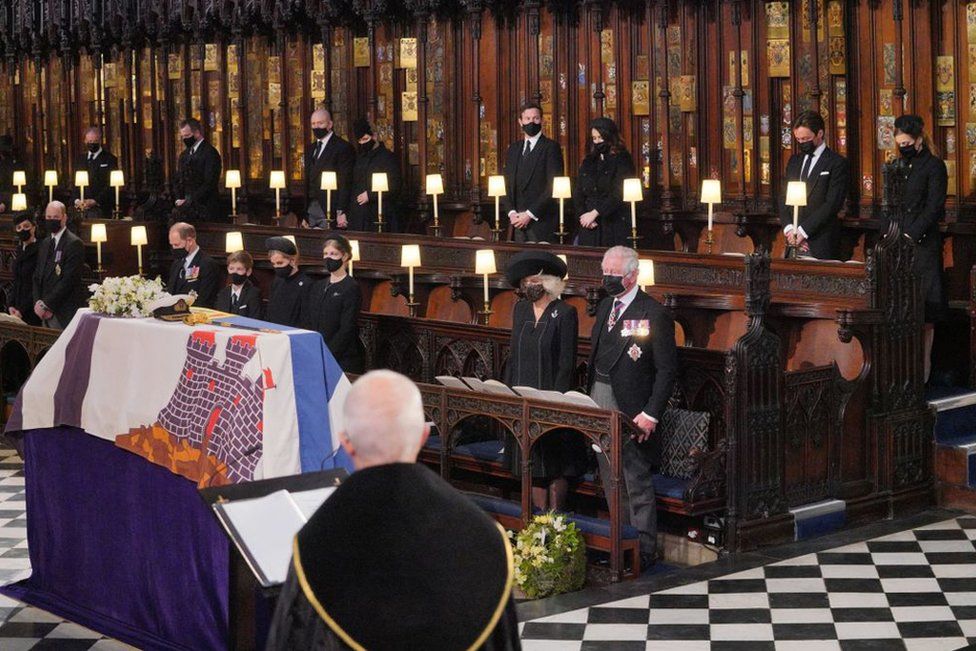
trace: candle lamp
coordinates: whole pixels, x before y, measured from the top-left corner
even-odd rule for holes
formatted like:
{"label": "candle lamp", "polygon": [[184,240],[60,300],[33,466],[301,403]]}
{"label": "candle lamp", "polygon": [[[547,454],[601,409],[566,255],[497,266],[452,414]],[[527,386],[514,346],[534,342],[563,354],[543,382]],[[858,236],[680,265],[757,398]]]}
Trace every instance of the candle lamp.
{"label": "candle lamp", "polygon": [[401,266],[408,268],[408,302],[409,314],[412,318],[416,316],[416,309],[418,304],[414,300],[414,268],[421,266],[421,257],[419,245],[413,244],[402,245],[401,258]]}
{"label": "candle lamp", "polygon": [[640,178],[629,178],[623,180],[623,201],[631,203],[631,220],[632,234],[629,238],[632,243],[632,248],[637,249],[637,245],[639,238],[637,234],[636,217],[636,203],[643,200],[643,190]]}
{"label": "candle lamp", "polygon": [[96,243],[97,261],[96,273],[100,274],[104,272],[102,254],[102,243],[107,242],[107,233],[105,224],[98,223],[91,226],[91,242]]}
{"label": "candle lamp", "polygon": [[137,247],[138,273],[141,277],[143,274],[142,246],[148,245],[147,230],[145,225],[139,225],[137,226],[132,226],[130,233],[130,244]]}
{"label": "candle lamp", "polygon": [[26,185],[26,172],[21,170],[13,171],[12,185],[17,186],[17,193],[23,193],[23,186]]}
{"label": "candle lamp", "polygon": [[713,231],[713,208],[715,203],[721,203],[721,184],[719,180],[711,179],[706,179],[702,181],[700,201],[708,205],[707,229],[706,242],[706,253],[711,254],[714,242]]}
{"label": "candle lamp", "polygon": [[271,189],[275,189],[275,201],[276,207],[275,220],[280,222],[281,216],[281,207],[280,196],[281,190],[286,187],[285,180],[285,173],[281,170],[275,170],[270,173],[269,185]]}
{"label": "candle lamp", "polygon": [[382,194],[389,191],[388,178],[386,172],[377,172],[372,174],[371,181],[371,191],[377,194],[378,198],[377,223],[376,221],[377,232],[382,234],[383,230]]}
{"label": "candle lamp", "polygon": [[331,193],[338,189],[337,179],[337,175],[335,171],[324,171],[321,176],[320,189],[326,192],[327,203],[325,216],[326,222],[326,229],[331,231],[332,225],[331,200]]}
{"label": "candle lamp", "polygon": [[241,170],[227,170],[225,178],[225,187],[231,190],[232,205],[232,209],[230,217],[232,223],[236,223],[237,213],[237,197],[236,193],[238,189],[242,187]]}
{"label": "candle lamp", "polygon": [[58,185],[58,174],[56,170],[46,170],[44,174],[44,185],[48,187],[49,195],[49,203],[53,201],[53,188]]}
{"label": "candle lamp", "polygon": [[16,193],[12,195],[11,206],[11,212],[16,213],[27,211],[27,201],[26,194],[22,193]]}
{"label": "candle lamp", "polygon": [[75,174],[75,184],[79,189],[80,193],[81,211],[83,217],[86,213],[85,200],[85,188],[89,186],[89,175],[87,170],[78,170]]}
{"label": "candle lamp", "polygon": [[[798,219],[799,208],[807,205],[806,183],[802,181],[789,181],[787,187],[787,191],[785,204],[793,207],[793,232],[797,237],[799,228]],[[788,246],[788,257],[795,259],[799,256],[798,246]]]}
{"label": "candle lamp", "polygon": [[354,275],[353,270],[353,266],[354,262],[360,261],[360,248],[358,240],[349,240],[351,251],[351,255],[349,264],[348,268],[350,277]]}
{"label": "candle lamp", "polygon": [[121,219],[120,198],[120,190],[124,185],[124,174],[122,170],[113,170],[110,174],[110,187],[115,188],[115,208],[113,211],[113,219]]}
{"label": "candle lamp", "polygon": [[502,230],[500,224],[500,198],[506,195],[505,177],[502,175],[493,175],[488,177],[488,196],[494,198],[495,208],[495,220],[494,227],[491,231],[492,233],[492,241],[500,241]]}
{"label": "candle lamp", "polygon": [[555,233],[559,238],[559,243],[564,244],[566,233],[564,227],[564,203],[565,199],[571,198],[571,184],[569,176],[559,176],[553,178],[553,197],[559,200],[559,230]]}
{"label": "candle lamp", "polygon": [[426,177],[426,194],[433,196],[433,210],[434,220],[431,228],[432,234],[436,237],[440,236],[441,232],[441,228],[439,223],[438,200],[438,195],[443,194],[444,192],[443,178],[441,174],[428,174]]}
{"label": "candle lamp", "polygon": [[225,253],[233,253],[244,250],[243,232],[238,231],[226,232],[225,239]]}
{"label": "candle lamp", "polygon": [[652,259],[640,259],[639,261],[638,284],[642,290],[646,290],[646,288],[655,284],[654,275],[654,267]]}
{"label": "candle lamp", "polygon": [[491,315],[488,276],[497,272],[494,252],[492,249],[476,250],[475,274],[483,275],[484,309],[478,314],[482,316],[484,325],[489,325],[490,313]]}

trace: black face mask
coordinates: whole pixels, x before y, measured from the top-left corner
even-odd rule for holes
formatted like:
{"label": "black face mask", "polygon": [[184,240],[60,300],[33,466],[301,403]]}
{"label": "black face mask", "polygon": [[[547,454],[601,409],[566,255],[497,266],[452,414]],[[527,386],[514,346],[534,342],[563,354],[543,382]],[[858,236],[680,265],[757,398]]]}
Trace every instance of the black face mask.
{"label": "black face mask", "polygon": [[61,219],[45,219],[46,223],[47,229],[50,234],[56,234],[61,231],[62,227]]}
{"label": "black face mask", "polygon": [[625,292],[625,287],[623,283],[623,276],[615,275],[604,275],[602,281],[602,285],[609,295],[613,296],[617,296]]}
{"label": "black face mask", "polygon": [[914,144],[907,145],[901,146],[900,145],[899,149],[901,156],[907,159],[913,158],[918,152]]}
{"label": "black face mask", "polygon": [[182,248],[176,248],[172,249],[172,255],[175,260],[181,260],[187,258],[188,252],[186,248],[180,247]]}
{"label": "black face mask", "polygon": [[610,142],[605,142],[598,143],[594,145],[594,150],[597,154],[602,155],[606,155],[610,153]]}
{"label": "black face mask", "polygon": [[317,127],[312,129],[313,134],[316,139],[320,140],[324,138],[329,134],[329,130],[321,127]]}
{"label": "black face mask", "polygon": [[30,239],[32,235],[31,231],[29,229],[25,230],[17,231],[17,236],[21,242],[26,242]]}
{"label": "black face mask", "polygon": [[324,258],[324,266],[328,272],[333,273],[339,270],[342,266],[343,262],[341,259],[331,258]]}
{"label": "black face mask", "polygon": [[187,137],[182,139],[182,142],[188,150],[194,146],[196,142],[196,138],[192,137]]}
{"label": "black face mask", "polygon": [[101,147],[100,143],[89,143],[88,145],[87,143],[87,148],[90,153],[96,153]]}
{"label": "black face mask", "polygon": [[375,142],[371,140],[365,143],[359,143],[358,146],[359,152],[362,154],[367,154],[372,150]]}
{"label": "black face mask", "polygon": [[241,285],[245,283],[248,277],[244,274],[236,273],[232,273],[228,275],[230,280],[233,285]]}
{"label": "black face mask", "polygon": [[275,274],[278,278],[287,279],[291,275],[293,270],[289,264],[283,267],[275,267]]}
{"label": "black face mask", "polygon": [[544,287],[540,284],[528,284],[523,291],[523,295],[531,302],[535,302],[541,299],[545,295],[546,291]]}
{"label": "black face mask", "polygon": [[542,126],[538,123],[531,122],[522,126],[524,133],[530,137],[533,137],[540,133]]}
{"label": "black face mask", "polygon": [[811,155],[815,152],[816,148],[815,144],[812,140],[806,142],[798,143],[798,151],[802,154],[807,156]]}

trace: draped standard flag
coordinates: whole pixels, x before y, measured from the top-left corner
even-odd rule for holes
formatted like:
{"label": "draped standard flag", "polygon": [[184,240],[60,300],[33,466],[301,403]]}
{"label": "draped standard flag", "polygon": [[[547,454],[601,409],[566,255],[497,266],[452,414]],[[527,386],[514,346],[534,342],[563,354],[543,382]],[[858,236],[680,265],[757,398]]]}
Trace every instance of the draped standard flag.
{"label": "draped standard flag", "polygon": [[125,319],[102,316],[81,310],[39,363],[18,396],[6,428],[7,432],[67,425],[80,428],[206,486],[225,484],[351,465],[339,447],[338,435],[343,426],[342,407],[350,385],[319,333],[283,327],[235,315],[197,326],[146,319]]}

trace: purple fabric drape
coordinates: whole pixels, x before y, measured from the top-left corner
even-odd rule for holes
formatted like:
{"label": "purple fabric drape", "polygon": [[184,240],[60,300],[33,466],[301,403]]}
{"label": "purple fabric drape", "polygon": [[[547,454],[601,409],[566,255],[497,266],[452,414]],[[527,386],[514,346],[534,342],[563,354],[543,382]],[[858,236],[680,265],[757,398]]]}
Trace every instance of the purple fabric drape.
{"label": "purple fabric drape", "polygon": [[230,543],[210,510],[199,497],[194,483],[76,428],[62,427],[24,432],[28,544],[33,576],[21,583],[1,589],[3,593],[143,649],[227,649],[228,629]]}

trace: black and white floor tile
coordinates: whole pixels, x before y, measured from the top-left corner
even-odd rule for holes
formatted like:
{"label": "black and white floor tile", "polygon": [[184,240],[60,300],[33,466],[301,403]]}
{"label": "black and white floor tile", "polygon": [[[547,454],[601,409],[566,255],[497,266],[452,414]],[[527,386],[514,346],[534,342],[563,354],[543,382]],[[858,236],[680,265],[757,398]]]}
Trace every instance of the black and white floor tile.
{"label": "black and white floor tile", "polygon": [[928,651],[963,648],[976,642],[976,517],[963,516],[861,542],[855,543],[653,593],[574,610],[522,623],[522,647],[527,651],[647,650],[718,649],[916,649]]}
{"label": "black and white floor tile", "polygon": [[[50,650],[65,651],[119,651],[133,649],[129,646],[51,614],[0,595],[0,651]],[[8,584],[29,575],[29,565],[27,555],[26,508],[24,492],[23,462],[12,449],[0,448],[0,584]]]}

